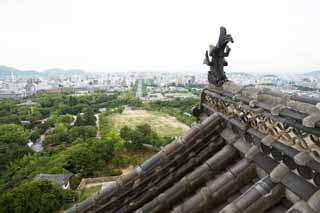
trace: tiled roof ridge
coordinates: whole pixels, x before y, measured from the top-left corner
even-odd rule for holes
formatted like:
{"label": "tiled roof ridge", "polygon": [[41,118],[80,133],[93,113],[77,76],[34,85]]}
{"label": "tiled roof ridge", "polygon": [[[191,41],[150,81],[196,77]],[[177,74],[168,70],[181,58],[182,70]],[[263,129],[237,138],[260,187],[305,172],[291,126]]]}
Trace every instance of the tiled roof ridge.
{"label": "tiled roof ridge", "polygon": [[209,176],[214,176],[218,174],[222,170],[231,162],[233,162],[238,156],[236,149],[229,145],[225,145],[220,151],[216,153],[204,163],[193,171],[185,176],[178,182],[168,189],[160,194],[159,196],[143,206],[143,207],[136,211],[140,213],[155,212],[162,212],[167,211],[172,208],[176,201],[182,197],[185,197],[193,191],[197,190],[199,186],[205,183]]}
{"label": "tiled roof ridge", "polygon": [[[203,91],[201,98],[201,105],[199,111],[204,112],[207,110],[221,113],[226,116],[233,117],[240,122],[243,122],[261,132],[270,135],[277,140],[290,146],[300,151],[308,152],[313,159],[320,162],[320,110],[316,107],[315,102],[311,103],[311,99],[304,100],[301,96],[299,99],[295,98],[296,107],[295,108],[287,104],[290,100],[282,104],[272,100],[273,98],[278,101],[280,94],[276,96],[272,96],[272,93],[262,93],[261,90],[250,89],[251,94],[260,94],[254,98],[246,93],[240,93],[236,94],[229,91],[224,91],[224,87],[217,89],[212,87]],[[303,108],[308,109],[309,113],[299,111],[299,108]],[[268,99],[260,98],[259,95],[263,95],[268,94]]]}

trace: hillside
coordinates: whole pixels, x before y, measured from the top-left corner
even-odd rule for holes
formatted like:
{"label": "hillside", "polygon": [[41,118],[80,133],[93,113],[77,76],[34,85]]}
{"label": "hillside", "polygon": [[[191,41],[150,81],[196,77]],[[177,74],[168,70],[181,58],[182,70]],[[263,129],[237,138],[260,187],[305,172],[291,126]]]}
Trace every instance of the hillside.
{"label": "hillside", "polygon": [[26,70],[21,70],[11,67],[4,66],[0,66],[0,79],[6,79],[11,78],[12,72],[15,77],[22,78],[42,77],[51,77],[65,75],[63,76],[81,75],[85,75],[86,73],[85,71],[78,69],[62,69],[58,68],[50,69],[42,71]]}
{"label": "hillside", "polygon": [[320,77],[320,70],[316,70],[314,71],[308,72],[303,74],[303,75],[311,77]]}
{"label": "hillside", "polygon": [[22,77],[32,77],[39,76],[40,74],[39,72],[35,71],[23,71],[10,67],[4,66],[0,66],[0,78],[2,79],[11,78],[11,76],[12,72],[15,76]]}

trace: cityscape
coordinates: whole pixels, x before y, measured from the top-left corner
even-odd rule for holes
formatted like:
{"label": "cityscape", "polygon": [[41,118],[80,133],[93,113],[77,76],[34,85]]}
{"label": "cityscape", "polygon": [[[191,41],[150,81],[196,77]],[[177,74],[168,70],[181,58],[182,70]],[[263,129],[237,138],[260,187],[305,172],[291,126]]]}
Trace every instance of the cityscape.
{"label": "cityscape", "polygon": [[[71,90],[77,95],[92,93],[98,90],[102,90],[106,92],[121,92],[130,90],[137,85],[139,89],[138,97],[147,100],[162,100],[179,97],[182,98],[193,97],[198,94],[208,84],[207,73],[203,72],[192,72],[188,73],[180,72],[148,72],[144,71],[138,72],[117,72],[99,73],[85,72],[81,70],[67,70],[57,69],[49,75],[45,75],[40,72],[24,73],[24,71],[19,72],[8,69],[7,73],[0,76],[0,99],[9,98],[20,99],[32,96],[45,91]],[[258,74],[239,72],[226,72],[229,79],[241,85],[246,86],[262,87],[291,94],[319,98],[320,96],[320,71],[314,71],[301,74]]]}

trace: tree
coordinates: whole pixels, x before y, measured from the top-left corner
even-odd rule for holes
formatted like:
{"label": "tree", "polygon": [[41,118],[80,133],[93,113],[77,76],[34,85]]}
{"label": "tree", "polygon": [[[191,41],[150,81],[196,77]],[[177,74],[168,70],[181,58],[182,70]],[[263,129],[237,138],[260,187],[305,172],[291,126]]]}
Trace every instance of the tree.
{"label": "tree", "polygon": [[14,124],[20,124],[20,121],[18,116],[16,115],[7,115],[9,116],[4,116],[0,117],[0,123],[3,124],[11,124],[9,123]]}
{"label": "tree", "polygon": [[9,164],[11,162],[29,153],[31,153],[31,149],[28,146],[24,145],[23,146],[15,143],[10,143],[8,144],[4,143],[0,143],[0,171],[5,169]]}
{"label": "tree", "polygon": [[143,149],[143,134],[140,132],[130,128],[128,126],[124,126],[124,127],[120,129],[120,134],[121,138],[125,140],[125,147],[130,150],[134,150],[134,151]]}
{"label": "tree", "polygon": [[68,124],[74,121],[74,119],[72,115],[68,114],[64,115],[60,115],[57,120],[57,122],[61,123],[65,123]]}
{"label": "tree", "polygon": [[70,134],[73,142],[75,140],[78,138],[83,139],[85,142],[88,138],[93,137],[97,136],[96,135],[96,128],[92,126],[75,126],[77,127],[73,127],[70,131]]}
{"label": "tree", "polygon": [[34,181],[28,182],[17,187],[11,191],[3,195],[0,199],[0,212],[13,213],[21,213],[38,212],[40,213],[55,212],[62,208],[63,205],[73,200],[74,194],[71,190],[64,190],[59,186],[54,184],[47,180],[42,180],[40,181]]}
{"label": "tree", "polygon": [[150,128],[152,127],[148,124],[141,124],[136,127],[136,131],[140,132],[143,136],[141,139],[142,140],[141,143],[146,144],[150,144],[154,146],[157,146],[160,141],[160,139],[157,133]]}
{"label": "tree", "polygon": [[157,133],[152,130],[150,125],[148,124],[137,125],[136,129],[132,129],[126,126],[125,126],[120,130],[120,134],[121,138],[125,140],[125,146],[130,150],[139,150],[143,149],[143,144],[150,144],[154,146],[162,145],[161,144],[161,140],[157,134]]}
{"label": "tree", "polygon": [[127,126],[126,125],[120,129],[120,137],[125,140],[127,141],[131,140],[132,136],[132,132],[133,130]]}
{"label": "tree", "polygon": [[67,164],[65,168],[73,173],[78,174],[77,173],[84,177],[92,176],[97,169],[98,168],[104,165],[104,162],[111,160],[114,154],[114,143],[111,143],[98,140],[94,140],[89,144],[78,144],[78,147],[73,152],[67,160]]}
{"label": "tree", "polygon": [[28,141],[28,133],[23,130],[23,127],[20,126],[15,124],[4,124],[0,126],[0,170],[3,170],[8,164],[10,162],[14,160],[23,156],[31,151],[26,145]]}
{"label": "tree", "polygon": [[117,112],[120,114],[122,114],[124,110],[124,107],[120,106],[122,107],[118,107]]}
{"label": "tree", "polygon": [[78,104],[78,102],[77,98],[73,96],[69,96],[68,105],[70,106],[74,106]]}
{"label": "tree", "polygon": [[140,124],[142,125],[138,125],[136,128],[136,130],[141,132],[144,136],[147,136],[152,134],[152,130],[150,125],[148,124]]}
{"label": "tree", "polygon": [[128,149],[136,151],[138,150],[142,150],[143,148],[144,141],[144,137],[142,133],[140,131],[134,130],[133,130],[131,134],[131,140],[125,142],[128,142],[125,144]]}
{"label": "tree", "polygon": [[92,109],[93,108],[89,108],[85,114],[84,115],[85,125],[90,125],[95,126],[96,124],[96,118]]}
{"label": "tree", "polygon": [[87,104],[78,104],[76,105],[71,107],[71,111],[68,113],[75,115],[79,113],[85,109],[89,107],[88,106]]}
{"label": "tree", "polygon": [[46,121],[37,125],[36,128],[40,130],[38,131],[42,134],[50,128],[54,127],[54,122],[51,120],[46,120]]}
{"label": "tree", "polygon": [[56,128],[50,131],[46,139],[45,138],[45,143],[47,144],[51,144],[55,145],[69,143],[70,141],[70,136],[66,128],[64,127],[56,127]]}
{"label": "tree", "polygon": [[34,142],[38,139],[39,139],[41,135],[39,131],[40,130],[34,130],[36,131],[32,131],[30,135],[29,139]]}
{"label": "tree", "polygon": [[114,146],[115,142],[114,141],[108,142],[110,141],[105,141],[97,140],[93,142],[90,148],[91,148],[91,151],[96,154],[96,155],[100,157],[100,159],[105,160],[103,161],[108,161],[112,159],[114,155]]}
{"label": "tree", "polygon": [[17,101],[12,99],[5,99],[0,101],[0,116],[6,116],[14,114],[16,114],[17,110]]}
{"label": "tree", "polygon": [[50,115],[50,108],[46,108],[42,107],[38,109],[41,114],[43,118],[49,117]]}
{"label": "tree", "polygon": [[26,145],[28,141],[28,132],[24,131],[23,127],[19,125],[13,124],[2,124],[4,125],[0,125],[0,143],[3,143],[10,144],[14,143],[22,145]]}
{"label": "tree", "polygon": [[86,125],[86,126],[90,125],[92,126],[96,126],[96,118],[94,114],[94,110],[93,112],[92,108],[88,108],[86,112],[85,112],[83,116],[82,116],[79,114],[77,115],[77,119],[75,125],[77,126],[81,126]]}
{"label": "tree", "polygon": [[80,114],[77,114],[75,125],[78,126],[80,126],[85,125],[85,121],[84,120]]}

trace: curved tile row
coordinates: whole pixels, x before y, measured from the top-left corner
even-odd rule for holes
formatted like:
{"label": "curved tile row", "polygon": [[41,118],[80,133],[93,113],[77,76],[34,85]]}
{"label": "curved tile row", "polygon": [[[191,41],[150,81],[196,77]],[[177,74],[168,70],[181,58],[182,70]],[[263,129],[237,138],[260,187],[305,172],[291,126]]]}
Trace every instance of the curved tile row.
{"label": "curved tile row", "polygon": [[245,185],[252,181],[252,179],[256,177],[256,173],[255,166],[251,163],[244,159],[226,169],[226,171],[220,174],[215,178],[209,182],[203,187],[197,193],[180,204],[174,208],[173,213],[180,213],[191,212],[196,213],[211,212],[212,209],[227,201],[227,199]]}
{"label": "curved tile row", "polygon": [[[247,130],[249,134],[254,135],[255,138],[253,142],[258,146],[259,146],[262,152],[268,155],[271,155],[275,160],[279,162],[283,162],[292,171],[296,170],[299,175],[307,180],[313,180],[314,184],[318,187],[320,187],[320,163],[314,160],[310,156],[306,162],[297,162],[297,158],[300,154],[301,156],[301,152],[274,139],[273,139],[272,143],[267,145],[263,142],[263,138],[268,137],[254,129],[251,128]],[[303,153],[307,155],[309,153]]]}
{"label": "curved tile row", "polygon": [[[150,200],[169,187],[185,175],[191,171],[216,152],[221,149],[224,143],[221,138],[214,137],[214,140],[206,142],[207,143],[199,142],[199,147],[190,147],[190,151],[185,153],[187,155],[177,155],[169,165],[167,169],[161,168],[158,173],[153,179],[146,181],[144,180],[138,185],[131,190],[124,194],[117,197],[117,202],[120,202],[121,204],[110,202],[103,207],[103,211],[116,212],[131,212]],[[145,184],[142,182],[146,182]]]}
{"label": "curved tile row", "polygon": [[223,144],[221,138],[217,138],[215,142],[210,144],[206,143],[200,148],[201,152],[190,152],[187,156],[177,159],[178,163],[173,165],[169,170],[165,171],[161,169],[161,173],[156,178],[151,181],[149,181],[147,185],[136,187],[132,192],[129,198],[126,194],[125,199],[119,207],[113,208],[107,207],[108,211],[131,212],[141,206],[145,203],[152,199],[167,188],[173,184],[186,174],[195,168],[211,155],[220,149]]}
{"label": "curved tile row", "polygon": [[146,204],[135,212],[141,213],[145,213],[154,212],[152,213],[161,212],[166,212],[172,208],[176,203],[185,198],[190,194],[194,193],[202,185],[206,182],[211,179],[227,166],[229,164],[238,158],[238,153],[236,149],[229,145],[227,145],[222,149],[216,153],[204,163],[193,171],[185,176],[179,181],[162,193],[157,197]]}
{"label": "curved tile row", "polygon": [[[267,136],[253,129],[250,128],[246,130],[246,133],[251,134],[254,142],[250,144],[250,141],[240,140],[236,142],[232,142],[235,146],[237,142],[243,145],[234,147],[247,147],[241,151],[246,150],[243,154],[245,155],[250,149],[254,149],[253,147],[260,147],[255,149],[256,152],[251,160],[255,162],[257,166],[261,168],[269,174],[278,166],[280,162],[273,158],[271,153],[271,157],[266,153],[264,153],[261,147],[262,141],[262,139]],[[290,170],[286,176],[281,180],[281,184],[288,188],[288,189],[294,193],[303,200],[307,200],[320,188],[315,185],[309,182],[303,177],[296,174],[288,168]],[[285,150],[288,155],[294,153],[292,149],[285,149],[288,147],[281,145],[282,149]],[[233,120],[231,119],[228,121],[233,125]],[[273,144],[280,144],[280,142],[276,143],[270,143]],[[318,163],[312,160],[311,162]],[[235,124],[239,126],[239,123]],[[276,150],[277,146],[274,146]]]}

